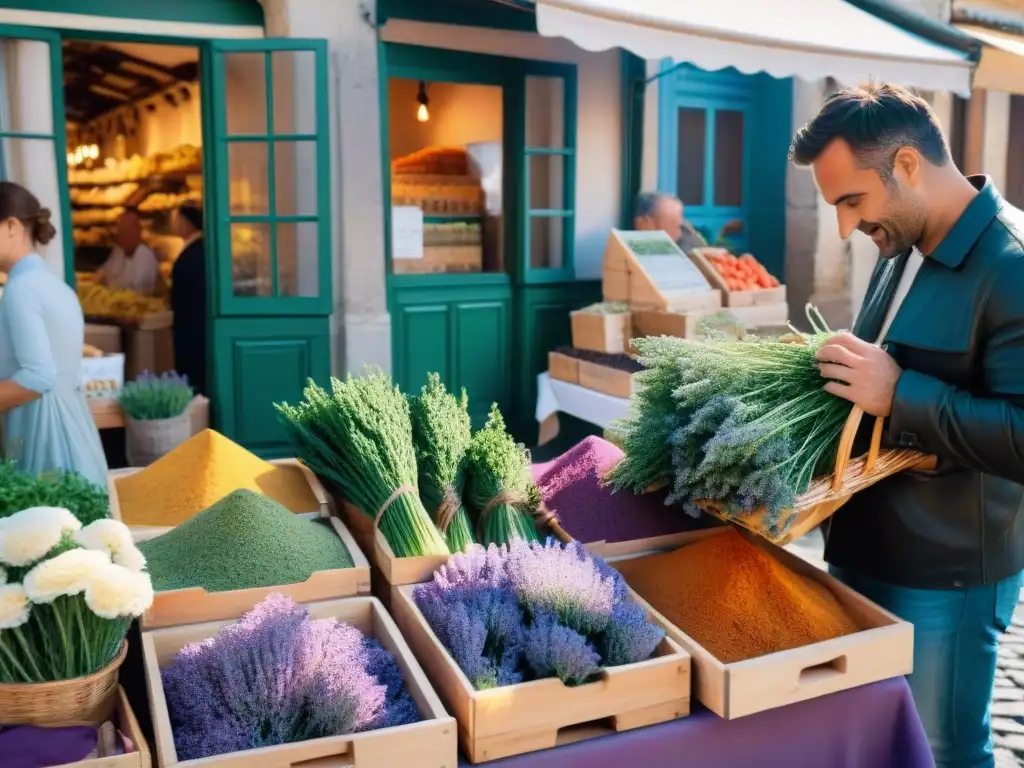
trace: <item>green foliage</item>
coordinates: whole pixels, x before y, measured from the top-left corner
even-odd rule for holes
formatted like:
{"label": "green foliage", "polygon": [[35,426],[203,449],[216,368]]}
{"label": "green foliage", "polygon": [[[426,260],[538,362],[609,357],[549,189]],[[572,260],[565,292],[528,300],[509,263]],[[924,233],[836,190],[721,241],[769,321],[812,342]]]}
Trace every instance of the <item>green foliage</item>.
{"label": "green foliage", "polygon": [[[471,438],[471,422],[468,412],[468,398],[464,388],[459,399],[445,389],[438,373],[430,373],[426,384],[419,395],[409,397],[413,442],[416,450],[421,500],[445,537],[450,552],[463,551],[474,542],[470,521],[461,500],[464,484],[463,460]],[[448,519],[440,519],[438,512]]]}
{"label": "green foliage", "polygon": [[841,433],[852,405],[825,392],[814,355],[829,334],[827,327],[812,318],[816,333],[801,336],[801,344],[747,338],[741,341],[714,340],[702,342],[666,337],[635,340],[645,370],[637,375],[637,389],[630,417],[614,426],[622,437],[625,459],[608,475],[616,487],[640,493],[651,485],[666,483],[672,488],[668,503],[681,503],[688,513],[699,514],[695,500],[715,500],[727,516],[738,516],[763,506],[774,533],[782,532],[790,521],[780,516],[809,485],[814,477],[832,472]]}
{"label": "green foliage", "polygon": [[193,398],[193,391],[186,378],[174,372],[169,372],[156,376],[147,371],[134,381],[125,384],[119,396],[120,405],[125,414],[136,421],[144,421],[174,418],[185,412]]}
{"label": "green foliage", "polygon": [[530,511],[532,482],[529,473],[529,455],[522,445],[516,443],[506,430],[505,423],[497,405],[493,404],[486,425],[473,436],[466,454],[467,481],[465,499],[475,516],[479,542],[486,546],[492,543],[500,545],[519,539],[530,541],[540,540]]}
{"label": "green foliage", "polygon": [[51,471],[34,478],[19,471],[14,461],[0,461],[0,519],[25,509],[36,507],[60,507],[70,510],[84,525],[109,516],[109,500],[105,489],[99,487],[77,473],[60,471]]}
{"label": "green foliage", "polygon": [[[448,554],[444,540],[431,521],[419,497],[416,456],[413,444],[409,402],[386,374],[371,374],[361,378],[331,379],[330,394],[310,379],[298,405],[275,404],[281,422],[299,458],[316,473],[326,479],[365,514],[374,517],[391,500],[379,523],[379,528],[397,557]],[[407,490],[391,497],[403,488]]]}

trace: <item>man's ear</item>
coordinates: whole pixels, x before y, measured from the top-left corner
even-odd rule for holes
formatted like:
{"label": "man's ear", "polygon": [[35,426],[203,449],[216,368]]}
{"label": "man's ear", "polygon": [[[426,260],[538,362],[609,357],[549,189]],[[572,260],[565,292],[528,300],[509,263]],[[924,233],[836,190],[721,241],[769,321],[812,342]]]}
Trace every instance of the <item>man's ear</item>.
{"label": "man's ear", "polygon": [[901,147],[897,152],[894,158],[894,173],[899,180],[911,187],[916,186],[920,179],[922,168],[922,159],[920,154],[915,150],[909,147]]}

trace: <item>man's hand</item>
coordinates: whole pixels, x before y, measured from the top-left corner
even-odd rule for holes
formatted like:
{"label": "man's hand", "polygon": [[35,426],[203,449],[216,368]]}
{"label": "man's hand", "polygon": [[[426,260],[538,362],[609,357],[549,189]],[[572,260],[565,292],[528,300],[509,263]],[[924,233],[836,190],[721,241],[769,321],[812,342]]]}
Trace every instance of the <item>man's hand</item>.
{"label": "man's hand", "polygon": [[825,391],[848,400],[871,416],[886,417],[890,415],[895,389],[903,369],[879,346],[866,342],[846,332],[831,336],[816,354],[822,376],[830,380],[824,385]]}

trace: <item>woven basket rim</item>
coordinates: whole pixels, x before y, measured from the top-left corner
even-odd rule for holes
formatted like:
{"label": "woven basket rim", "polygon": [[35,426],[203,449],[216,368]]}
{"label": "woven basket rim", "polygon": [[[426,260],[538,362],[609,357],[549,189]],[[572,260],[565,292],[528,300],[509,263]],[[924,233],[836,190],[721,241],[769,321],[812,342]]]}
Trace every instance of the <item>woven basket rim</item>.
{"label": "woven basket rim", "polygon": [[23,691],[31,688],[36,691],[43,692],[61,688],[76,687],[91,683],[111,673],[122,665],[126,657],[128,644],[128,640],[124,639],[118,654],[111,663],[88,675],[64,680],[29,683],[0,683],[0,696],[5,692]]}

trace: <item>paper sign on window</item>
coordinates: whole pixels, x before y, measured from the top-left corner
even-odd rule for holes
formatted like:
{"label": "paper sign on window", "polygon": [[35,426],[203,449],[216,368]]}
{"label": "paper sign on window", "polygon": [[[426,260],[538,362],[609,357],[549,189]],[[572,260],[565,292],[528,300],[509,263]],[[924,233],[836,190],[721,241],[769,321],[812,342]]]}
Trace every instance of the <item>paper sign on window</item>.
{"label": "paper sign on window", "polygon": [[394,206],[392,210],[392,255],[394,259],[422,259],[424,255],[424,219],[422,209],[416,206]]}

